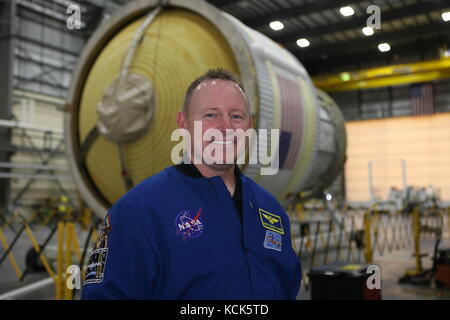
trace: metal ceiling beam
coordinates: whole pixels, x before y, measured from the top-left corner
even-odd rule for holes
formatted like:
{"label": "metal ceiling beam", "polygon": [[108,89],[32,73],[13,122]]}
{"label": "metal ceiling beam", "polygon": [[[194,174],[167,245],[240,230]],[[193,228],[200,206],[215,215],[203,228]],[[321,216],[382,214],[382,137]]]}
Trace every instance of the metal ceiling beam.
{"label": "metal ceiling beam", "polygon": [[[398,64],[346,72],[335,73],[318,75],[312,79],[316,87],[328,92],[346,91],[391,86],[405,85],[409,84],[450,78],[450,57],[445,57],[435,60]],[[342,77],[345,73],[345,78]]]}
{"label": "metal ceiling beam", "polygon": [[71,5],[76,5],[81,8],[80,9],[81,13],[85,13],[87,10],[86,5],[85,7],[84,2],[90,2],[86,0],[81,1],[81,0],[76,1],[66,0],[49,0],[53,3],[55,3],[60,6],[66,11],[67,8]]}
{"label": "metal ceiling beam", "polygon": [[13,77],[20,82],[16,87],[19,89],[26,90],[20,85],[22,84],[29,83],[40,84],[54,88],[61,90],[67,91],[69,87],[66,87],[60,84],[56,83],[51,83],[51,82],[40,79],[39,80],[40,73],[39,75],[29,78],[17,75]]}
{"label": "metal ceiling beam", "polygon": [[51,153],[58,157],[60,156],[64,157],[66,155],[64,151],[50,151],[37,150],[30,147],[23,147],[14,145],[6,146],[0,145],[0,152],[23,153],[40,154],[44,152],[47,153]]}
{"label": "metal ceiling beam", "polygon": [[244,19],[242,22],[252,28],[256,28],[264,26],[275,20],[281,20],[300,16],[314,13],[324,11],[330,9],[337,8],[354,3],[367,2],[367,0],[335,0],[331,1],[327,0],[319,0],[307,3],[292,7],[288,10],[284,10],[277,12],[272,12],[268,14],[249,19]]}
{"label": "metal ceiling beam", "polygon": [[[63,135],[63,129],[59,129],[51,127],[46,127],[18,121],[12,120],[4,120],[0,119],[0,127],[18,129],[35,132],[44,133],[49,132],[53,135],[57,135],[58,137]],[[35,99],[30,96],[29,97],[31,99]]]}
{"label": "metal ceiling beam", "polygon": [[298,55],[297,57],[303,64],[311,76],[321,73],[331,73],[334,67],[347,67],[351,70],[360,68],[360,64],[371,62],[374,63],[379,62],[383,65],[390,64],[395,55],[406,57],[416,54],[417,55],[421,54],[424,50],[431,51],[430,49],[436,49],[436,58],[438,55],[438,48],[443,44],[450,41],[446,40],[445,37],[440,36],[425,40],[414,39],[416,40],[392,48],[390,52],[383,53],[373,49],[368,50],[355,54],[334,56],[327,59],[317,59],[306,61],[302,60]]}
{"label": "metal ceiling beam", "polygon": [[38,66],[43,66],[50,69],[54,71],[59,71],[66,72],[71,74],[73,72],[74,68],[73,66],[72,68],[62,65],[61,66],[55,65],[45,61],[39,60],[31,56],[28,56],[22,51],[19,50],[15,52],[15,58],[20,61],[28,62]]}
{"label": "metal ceiling beam", "polygon": [[16,38],[21,41],[28,42],[36,45],[45,47],[53,50],[57,52],[61,52],[72,56],[77,57],[80,55],[80,52],[76,52],[69,50],[50,44],[49,43],[36,40],[22,35],[18,35]]}
{"label": "metal ceiling beam", "polygon": [[[16,0],[17,5],[21,6],[22,7],[35,12],[40,15],[46,16],[48,18],[65,23],[67,19],[67,16],[65,12],[64,13],[58,12],[49,8],[40,5],[36,3],[24,1],[25,0]],[[83,28],[85,27],[85,23],[81,19],[81,27]]]}
{"label": "metal ceiling beam", "polygon": [[[63,32],[67,33],[68,29],[67,31],[66,23],[58,20],[48,19],[41,19],[32,16],[37,14],[34,11],[32,15],[27,13],[32,13],[26,10],[17,10],[17,17],[21,18],[23,20],[30,21],[37,24],[41,25],[59,32]],[[81,30],[77,30],[77,32],[73,32],[72,31],[71,36],[83,39],[86,39],[84,38],[86,37],[81,34],[85,31]]]}
{"label": "metal ceiling beam", "polygon": [[[373,48],[373,50],[378,50],[376,45],[382,42],[391,42],[397,40],[408,39],[406,38],[416,39],[423,35],[427,36],[439,33],[444,35],[450,33],[450,23],[442,22],[430,25],[411,27],[404,30],[385,33],[380,33],[370,37],[366,37],[345,42],[333,43],[314,47],[302,48],[291,46],[291,51],[294,51],[301,61],[305,61],[315,59],[319,56],[324,55],[332,56],[338,53],[343,53],[347,52],[352,53],[356,51],[361,51],[367,48]],[[391,49],[395,49],[395,43],[391,44]]]}
{"label": "metal ceiling beam", "polygon": [[[366,24],[368,16],[360,18],[354,18],[350,20],[315,28],[286,34],[281,33],[270,37],[275,41],[285,44],[294,43],[300,37],[308,37],[321,36],[325,34],[360,28],[362,29]],[[422,2],[387,11],[381,12],[381,24],[391,21],[434,11],[447,7],[441,0],[433,0],[435,1]],[[362,33],[360,37],[363,37]],[[269,21],[276,20],[273,19]]]}
{"label": "metal ceiling beam", "polygon": [[103,8],[109,13],[111,13],[117,10],[122,5],[120,5],[114,1],[104,0],[86,0],[84,1],[99,8]]}
{"label": "metal ceiling beam", "polygon": [[208,0],[209,3],[215,6],[220,8],[231,5],[241,2],[243,2],[246,0]]}
{"label": "metal ceiling beam", "polygon": [[[26,17],[24,19],[36,22],[43,16],[47,18],[38,23],[67,33],[71,32],[66,28],[66,23],[68,16],[66,10],[69,5],[76,5],[80,6],[81,14],[81,30],[77,30],[77,32],[72,32],[71,34],[86,40],[92,33],[92,27],[96,27],[102,16],[101,12],[103,8],[99,8],[95,6],[90,6],[94,8],[88,12],[87,7],[76,2],[65,0],[54,0],[62,11],[46,6],[43,2],[29,2],[22,0],[16,0],[19,7],[20,7],[19,14]],[[61,29],[51,25],[48,22],[56,23],[61,26]],[[31,15],[33,14],[37,17],[35,18]],[[21,12],[25,10],[25,14]],[[53,2],[48,4],[54,4]]]}

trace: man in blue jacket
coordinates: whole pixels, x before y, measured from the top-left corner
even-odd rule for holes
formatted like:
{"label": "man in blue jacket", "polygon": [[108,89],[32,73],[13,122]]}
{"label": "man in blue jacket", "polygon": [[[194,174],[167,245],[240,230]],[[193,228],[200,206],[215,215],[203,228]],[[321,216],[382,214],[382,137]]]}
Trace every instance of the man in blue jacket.
{"label": "man in blue jacket", "polygon": [[[210,162],[190,163],[189,158],[182,163],[167,168],[137,185],[114,204],[108,213],[89,261],[82,295],[82,299],[295,299],[299,289],[301,280],[300,264],[291,244],[289,220],[284,210],[271,194],[241,173],[237,165],[233,163]],[[201,142],[204,149],[211,143],[222,146],[225,153],[232,148],[236,151],[236,141],[225,136],[226,129],[249,129],[252,125],[247,98],[236,77],[223,69],[215,69],[208,72],[194,81],[187,90],[183,110],[177,114],[177,125],[194,135],[194,121],[200,121],[203,130],[216,129],[224,133],[223,139],[213,139]]]}

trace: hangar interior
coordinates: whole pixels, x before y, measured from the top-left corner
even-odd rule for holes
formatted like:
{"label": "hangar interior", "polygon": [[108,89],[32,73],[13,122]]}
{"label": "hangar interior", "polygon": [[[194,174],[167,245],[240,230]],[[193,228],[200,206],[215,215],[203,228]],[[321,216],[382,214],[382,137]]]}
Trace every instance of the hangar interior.
{"label": "hangar interior", "polygon": [[[367,266],[376,265],[381,268],[382,285],[374,296],[388,300],[409,299],[450,300],[450,2],[442,0],[175,0],[0,0],[0,299],[80,299],[80,288],[65,286],[71,275],[70,266],[80,267],[82,279],[87,258],[106,210],[132,186],[170,165],[171,133],[176,127],[174,115],[181,105],[185,91],[190,82],[209,68],[223,67],[238,74],[250,99],[257,128],[285,128],[280,137],[280,169],[276,176],[258,177],[257,166],[247,166],[243,172],[275,194],[289,215],[293,247],[302,264],[303,281],[297,300],[340,298],[345,290],[349,299],[372,299],[375,291],[351,292],[345,281],[367,279]],[[140,124],[140,129],[123,138],[128,131],[114,127],[100,110],[116,90],[115,80],[122,72],[129,91],[135,88],[146,111],[130,121]]]}

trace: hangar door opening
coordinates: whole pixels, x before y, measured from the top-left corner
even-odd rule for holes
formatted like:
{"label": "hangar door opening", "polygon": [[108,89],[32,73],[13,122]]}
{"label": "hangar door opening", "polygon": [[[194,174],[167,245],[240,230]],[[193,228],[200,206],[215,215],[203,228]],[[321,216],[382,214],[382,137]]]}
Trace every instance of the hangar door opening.
{"label": "hangar door opening", "polygon": [[422,187],[432,186],[437,190],[443,201],[450,201],[450,113],[444,113],[431,116],[415,117],[404,117],[350,122],[346,124],[348,140],[348,157],[345,170],[346,195],[348,201],[363,202],[371,200],[370,184],[373,188],[373,194],[381,200],[386,200],[391,186],[403,188],[405,183],[409,186]]}

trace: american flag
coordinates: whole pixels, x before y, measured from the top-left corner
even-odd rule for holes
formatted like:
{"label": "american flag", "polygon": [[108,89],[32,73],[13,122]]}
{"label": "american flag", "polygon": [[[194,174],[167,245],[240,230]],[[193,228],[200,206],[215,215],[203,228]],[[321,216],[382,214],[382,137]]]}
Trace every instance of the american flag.
{"label": "american flag", "polygon": [[302,137],[302,130],[301,126],[302,120],[302,109],[299,85],[295,82],[278,75],[277,79],[280,91],[281,109],[281,120],[279,154],[279,165],[280,169],[293,169],[297,159],[301,145]]}
{"label": "american flag", "polygon": [[420,83],[411,85],[410,90],[411,95],[410,97],[411,111],[411,115],[413,116],[430,115],[434,114],[434,106],[433,87],[431,82],[424,83]]}

